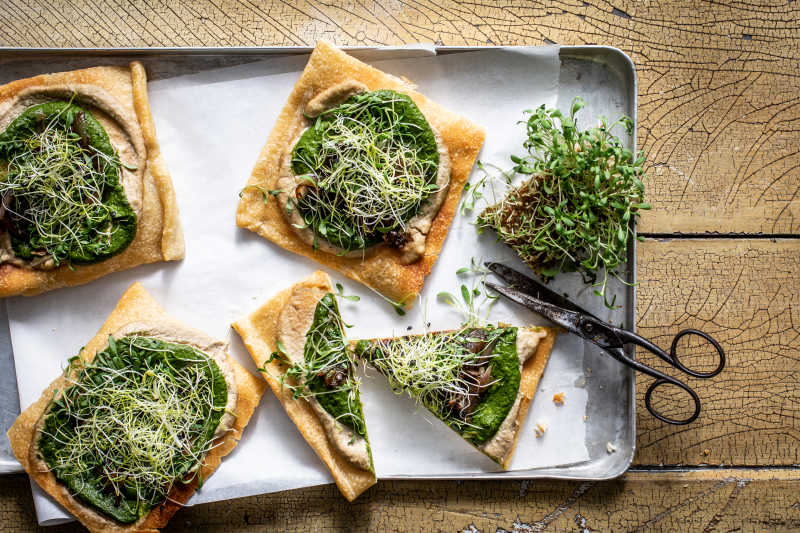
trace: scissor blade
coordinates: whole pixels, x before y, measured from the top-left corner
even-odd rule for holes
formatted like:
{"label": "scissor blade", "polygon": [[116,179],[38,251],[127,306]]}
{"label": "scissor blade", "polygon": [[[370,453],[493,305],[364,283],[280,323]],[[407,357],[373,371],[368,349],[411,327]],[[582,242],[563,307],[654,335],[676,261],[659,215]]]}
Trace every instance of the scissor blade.
{"label": "scissor blade", "polygon": [[484,281],[484,285],[517,303],[543,316],[552,322],[570,332],[580,335],[582,335],[578,328],[580,313],[575,311],[562,308],[534,297],[519,290],[498,285],[492,282]]}
{"label": "scissor blade", "polygon": [[490,262],[485,264],[489,270],[505,281],[511,287],[519,290],[535,298],[562,308],[567,309],[595,317],[594,315],[577,305],[573,303],[564,296],[559,294],[533,279],[512,268],[500,263],[494,262]]}

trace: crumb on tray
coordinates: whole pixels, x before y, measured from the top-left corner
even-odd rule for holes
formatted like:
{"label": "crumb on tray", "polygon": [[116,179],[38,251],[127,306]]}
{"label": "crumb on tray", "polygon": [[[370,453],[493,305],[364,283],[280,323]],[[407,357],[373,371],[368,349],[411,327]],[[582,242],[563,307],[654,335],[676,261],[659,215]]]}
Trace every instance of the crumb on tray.
{"label": "crumb on tray", "polygon": [[564,405],[565,393],[561,392],[557,393],[553,396],[553,402],[557,405]]}
{"label": "crumb on tray", "polygon": [[535,427],[535,430],[536,438],[539,438],[543,436],[547,429],[547,423],[544,421],[538,421]]}
{"label": "crumb on tray", "polygon": [[608,454],[614,453],[617,451],[617,447],[612,443],[611,442],[607,442],[606,449]]}

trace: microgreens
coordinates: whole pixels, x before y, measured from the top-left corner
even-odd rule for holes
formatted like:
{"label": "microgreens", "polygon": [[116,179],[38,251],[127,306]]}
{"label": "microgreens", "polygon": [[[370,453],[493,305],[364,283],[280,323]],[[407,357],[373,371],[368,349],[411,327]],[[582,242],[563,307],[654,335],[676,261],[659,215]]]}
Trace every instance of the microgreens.
{"label": "microgreens", "polygon": [[[281,385],[292,391],[294,399],[305,398],[315,398],[323,408],[343,424],[352,428],[355,434],[366,436],[366,432],[358,389],[359,380],[354,376],[354,364],[346,343],[342,329],[342,323],[334,294],[328,293],[318,302],[311,327],[307,333],[302,362],[293,361],[284,344],[278,339],[276,350],[258,371],[272,376],[267,365],[276,360],[286,367],[285,371],[274,377],[280,381]],[[345,407],[341,412],[336,412],[339,406]]]}
{"label": "microgreens", "polygon": [[[483,287],[483,281],[490,272],[482,264],[481,260],[472,257],[470,266],[460,268],[455,272],[458,277],[473,276],[473,283],[469,287],[465,284],[460,284],[460,299],[448,291],[438,292],[437,298],[460,311],[464,317],[463,327],[480,327],[486,324],[492,307],[497,300],[499,296],[491,293]],[[485,315],[481,317],[481,308],[488,304]]]}
{"label": "microgreens", "polygon": [[360,297],[357,295],[344,295],[344,289],[341,283],[336,283],[335,288],[336,286],[336,296],[351,301],[356,302],[360,301]]}
{"label": "microgreens", "polygon": [[[395,394],[406,392],[417,402],[423,405],[458,432],[474,426],[468,421],[473,413],[474,403],[482,389],[490,387],[495,381],[481,383],[476,374],[467,370],[487,367],[496,355],[492,348],[504,330],[491,328],[479,330],[464,327],[456,333],[419,335],[371,342],[361,340],[356,349],[358,356],[366,359],[387,378]],[[474,351],[468,347],[473,343],[479,343],[486,348]],[[479,336],[478,331],[485,332]]]}
{"label": "microgreens", "polygon": [[644,188],[643,154],[634,155],[611,131],[621,125],[629,135],[633,132],[633,121],[625,116],[610,124],[603,118],[598,127],[582,130],[578,129],[575,116],[585,104],[581,98],[575,98],[569,116],[565,116],[558,110],[546,110],[543,105],[534,111],[525,111],[531,115],[525,123],[528,137],[524,144],[528,152],[525,156],[511,156],[515,173],[533,176],[518,187],[512,189],[501,202],[486,209],[478,218],[478,225],[494,229],[502,241],[513,247],[522,259],[547,279],[560,272],[579,271],[588,283],[595,283],[600,269],[604,276],[594,293],[603,298],[608,307],[614,307],[614,299],[608,300],[606,291],[609,275],[616,276],[615,270],[625,259],[628,238],[632,233],[632,225],[641,210],[650,209],[649,204],[643,202]]}
{"label": "microgreens", "polygon": [[66,374],[69,386],[55,398],[47,415],[38,448],[56,475],[80,494],[89,484],[116,503],[99,507],[123,522],[131,521],[166,498],[175,482],[190,482],[195,475],[189,473],[200,463],[212,444],[213,433],[223,412],[227,396],[224,379],[208,356],[188,346],[172,344],[145,337],[132,336],[116,340],[109,336],[109,346],[89,364],[78,358],[71,359]]}
{"label": "microgreens", "polygon": [[270,197],[276,197],[280,194],[281,190],[269,190],[262,187],[258,185],[248,185],[243,188],[239,193],[239,198],[243,198],[242,197],[246,191],[251,190],[255,190],[261,192],[263,202],[266,206]]}
{"label": "microgreens", "polygon": [[304,220],[304,227],[311,227],[318,236],[347,251],[364,248],[380,242],[388,232],[397,230],[405,232],[406,222],[418,213],[425,200],[440,189],[436,182],[438,166],[438,151],[433,133],[423,115],[408,96],[387,89],[353,95],[340,106],[322,113],[301,137],[292,153],[292,168],[300,183],[296,190],[297,208]]}
{"label": "microgreens", "polygon": [[135,217],[119,184],[120,161],[101,126],[88,112],[68,102],[53,102],[30,107],[0,135],[0,159],[4,160],[4,168],[0,173],[0,210],[7,220],[16,254],[26,259],[52,259],[56,266],[65,260],[83,263],[105,258],[127,246],[135,230]]}

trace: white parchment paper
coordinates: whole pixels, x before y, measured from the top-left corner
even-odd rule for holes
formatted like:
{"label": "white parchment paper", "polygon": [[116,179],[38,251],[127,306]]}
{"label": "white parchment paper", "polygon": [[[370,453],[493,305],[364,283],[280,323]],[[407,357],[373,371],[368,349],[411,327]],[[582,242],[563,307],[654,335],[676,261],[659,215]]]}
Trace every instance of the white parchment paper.
{"label": "white parchment paper", "polygon": [[[162,149],[174,181],[186,238],[187,254],[184,262],[143,266],[81,286],[30,298],[8,300],[9,319],[22,409],[27,408],[85,342],[94,335],[123,292],[133,281],[140,281],[168,312],[194,327],[230,342],[230,353],[255,373],[255,367],[229,323],[254,309],[279,290],[314,272],[321,265],[290,253],[252,233],[235,227],[234,215],[239,193],[249,176],[253,165],[307,57],[292,56],[150,83],[150,100]],[[560,64],[556,46],[531,49],[503,49],[378,61],[374,64],[385,71],[413,79],[423,94],[487,127],[487,138],[480,159],[507,167],[509,154],[520,150],[525,130],[516,124],[525,109],[556,105]],[[455,476],[496,471],[498,467],[408,398],[390,393],[383,377],[367,370],[362,383],[362,397],[379,478]],[[238,446],[188,504],[193,504],[332,482],[328,471],[309,448],[272,394],[268,390]],[[480,237],[470,223],[475,217],[458,215],[419,302],[402,318],[371,291],[330,271],[347,293],[361,295],[360,303],[341,302],[344,320],[356,326],[347,331],[349,339],[421,332],[427,322],[432,330],[456,328],[463,317],[435,298],[439,291],[459,292],[459,285],[473,280],[454,276],[457,269],[470,264],[470,259],[493,259],[520,265],[514,254],[487,233]],[[584,444],[586,391],[575,384],[582,375],[583,345],[577,337],[559,337],[523,431],[512,465],[514,470],[571,464],[589,459]],[[541,319],[513,304],[500,302],[493,309],[490,319],[519,325],[541,323]],[[37,515],[41,524],[61,521],[69,516],[33,483]],[[554,392],[566,393],[566,405],[556,408],[551,399]],[[534,427],[540,420],[549,426],[543,438],[535,438]]]}

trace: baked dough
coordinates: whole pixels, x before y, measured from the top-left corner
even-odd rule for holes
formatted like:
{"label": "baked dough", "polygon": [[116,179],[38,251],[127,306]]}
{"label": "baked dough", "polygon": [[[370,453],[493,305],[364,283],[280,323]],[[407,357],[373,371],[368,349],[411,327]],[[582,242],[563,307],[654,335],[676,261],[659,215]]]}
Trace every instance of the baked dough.
{"label": "baked dough", "polygon": [[[323,425],[313,408],[305,399],[293,399],[291,390],[282,386],[279,380],[274,377],[285,372],[287,368],[275,360],[265,365],[267,372],[262,374],[290,417],[308,443],[330,470],[339,489],[348,501],[352,501],[377,481],[374,472],[360,468],[345,458],[330,441]],[[280,292],[251,314],[235,322],[232,326],[239,334],[257,366],[262,367],[272,353],[277,350],[280,315],[287,306],[299,304],[291,299],[296,288],[307,288],[323,293],[332,292],[330,278],[323,271],[317,271],[307,279]]]}
{"label": "baked dough", "polygon": [[[525,420],[531,403],[535,395],[538,384],[547,365],[559,329],[552,327],[519,327],[519,331],[527,330],[534,334],[544,335],[539,338],[534,351],[522,365],[519,390],[517,394],[519,405],[513,407],[497,431],[507,431],[511,433],[511,439],[505,438],[501,442],[493,443],[497,434],[479,446],[471,445],[497,462],[507,471],[510,467],[512,458],[519,436],[520,431]],[[365,339],[370,342],[379,341],[392,341],[392,337],[381,339]],[[454,333],[455,330],[431,332],[430,334],[443,334]],[[348,343],[354,352],[359,341],[355,340]],[[513,420],[509,418],[515,408],[517,412]],[[492,442],[491,453],[487,446]]]}
{"label": "baked dough", "polygon": [[148,101],[146,74],[141,62],[132,62],[129,67],[97,67],[73,71],[42,75],[12,82],[0,87],[0,116],[13,107],[18,98],[38,97],[41,101],[71,99],[74,94],[75,103],[89,109],[107,129],[112,124],[124,134],[137,153],[137,163],[145,166],[137,173],[137,183],[123,183],[130,202],[132,189],[139,193],[131,204],[138,216],[136,236],[124,251],[106,260],[89,265],[65,265],[52,270],[39,270],[7,263],[0,265],[0,298],[20,294],[31,295],[62,287],[83,284],[110,273],[146,263],[182,259],[184,255],[184,241],[172,182],[161,154]]}
{"label": "baked dough", "polygon": [[508,470],[519,438],[520,430],[527,416],[528,411],[535,395],[539,382],[543,374],[550,356],[559,329],[550,327],[536,329],[547,329],[547,335],[540,340],[535,353],[523,364],[520,383],[521,400],[516,420],[516,432],[511,446],[501,460],[503,468]]}
{"label": "baked dough", "polygon": [[[350,278],[365,284],[391,299],[410,306],[419,293],[439,254],[456,211],[461,194],[485,137],[484,129],[449,111],[415,91],[412,82],[382,72],[350,56],[326,42],[320,42],[314,50],[300,78],[291,93],[256,163],[237,209],[237,225],[252,231],[295,253],[306,256],[340,272]],[[432,126],[440,135],[449,152],[451,167],[449,190],[427,236],[424,256],[419,261],[405,265],[401,262],[401,251],[379,244],[374,251],[365,252],[364,257],[344,257],[314,249],[295,232],[281,211],[282,207],[274,198],[264,203],[261,191],[276,190],[283,158],[307,123],[303,114],[308,103],[329,88],[347,81],[358,81],[370,90],[391,89],[409,95]]]}
{"label": "baked dough", "polygon": [[[175,483],[164,504],[154,508],[137,522],[123,525],[119,523],[73,497],[64,484],[60,483],[50,471],[42,466],[47,464],[35,457],[36,435],[40,421],[47,410],[55,390],[62,390],[67,386],[65,378],[61,376],[52,382],[39,399],[22,413],[7,432],[13,452],[28,474],[49,494],[63,506],[92,532],[134,533],[143,532],[154,533],[168,522],[171,517],[195,492],[200,478],[207,479],[216,469],[224,456],[231,452],[238,442],[265,389],[263,381],[247,371],[231,357],[227,355],[227,362],[232,371],[238,393],[235,408],[235,417],[231,430],[216,439],[212,448],[205,456],[199,475],[190,484]],[[124,293],[116,307],[93,339],[81,350],[80,357],[90,362],[97,352],[103,350],[108,344],[108,335],[131,324],[156,323],[168,330],[173,323],[177,331],[189,329],[169,316],[146,291],[138,281]],[[223,344],[200,332],[192,329],[192,340],[181,341],[200,349],[204,346]]]}

